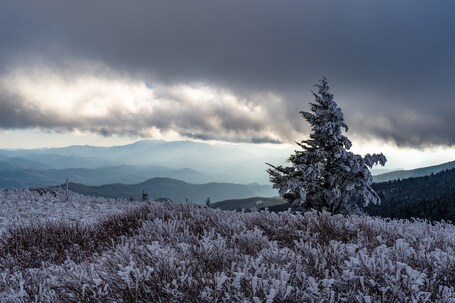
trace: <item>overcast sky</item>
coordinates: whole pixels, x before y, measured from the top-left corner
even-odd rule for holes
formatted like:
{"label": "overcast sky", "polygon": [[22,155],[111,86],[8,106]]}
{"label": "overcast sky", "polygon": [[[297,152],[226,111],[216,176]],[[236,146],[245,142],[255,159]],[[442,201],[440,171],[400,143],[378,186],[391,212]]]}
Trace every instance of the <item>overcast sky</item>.
{"label": "overcast sky", "polygon": [[325,74],[350,127],[349,136],[360,142],[373,142],[405,149],[412,148],[452,151],[455,143],[455,17],[455,2],[451,1],[388,0],[378,1],[268,1],[264,0],[220,1],[125,1],[121,0],[67,1],[5,1],[0,1],[0,134],[1,146],[10,146],[4,141],[15,136],[24,137],[36,130],[43,134],[55,134],[55,145],[59,145],[61,135],[112,138],[104,142],[116,142],[121,138],[188,138],[237,142],[290,142],[303,139],[310,130],[298,113],[312,101],[311,88]]}

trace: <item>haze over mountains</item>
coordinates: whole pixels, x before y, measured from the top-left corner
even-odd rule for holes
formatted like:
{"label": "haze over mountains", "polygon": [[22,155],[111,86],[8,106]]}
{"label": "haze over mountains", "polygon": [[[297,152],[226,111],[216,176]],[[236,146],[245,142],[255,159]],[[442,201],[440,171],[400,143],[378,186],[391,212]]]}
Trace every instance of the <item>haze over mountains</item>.
{"label": "haze over mountains", "polygon": [[164,177],[177,179],[193,183],[228,182],[247,184],[252,183],[268,184],[268,177],[265,172],[266,166],[265,162],[281,163],[286,159],[288,151],[281,149],[274,149],[266,150],[258,148],[254,150],[244,148],[240,145],[213,145],[205,143],[186,141],[175,141],[171,142],[155,140],[146,140],[123,146],[106,147],[80,146],[23,150],[0,150],[0,187],[28,187],[61,184],[67,177],[73,182],[89,185],[101,185],[109,183],[119,183],[132,184],[142,182],[154,177]]}
{"label": "haze over mountains", "polygon": [[141,183],[129,185],[121,184],[108,184],[100,186],[88,186],[81,184],[73,183],[69,183],[69,189],[75,192],[87,195],[129,199],[140,200],[143,191],[147,192],[150,199],[155,200],[161,198],[171,199],[175,203],[183,203],[187,201],[196,204],[203,204],[208,197],[213,202],[217,202],[221,200],[246,198],[256,196],[276,196],[277,192],[270,185],[248,184],[248,185],[229,183],[221,183],[193,184],[178,180],[166,178],[153,178]]}
{"label": "haze over mountains", "polygon": [[[147,191],[150,198],[169,198],[176,202],[183,202],[187,199],[196,203],[203,203],[208,196],[214,203],[221,200],[279,196],[277,191],[272,189],[266,171],[266,162],[275,163],[283,163],[289,155],[289,150],[280,148],[245,148],[240,144],[213,145],[206,143],[187,141],[174,141],[144,140],[129,145],[108,147],[76,146],[22,150],[0,150],[0,188],[25,187],[48,187],[63,184],[68,177],[71,189],[80,193],[118,198],[118,197],[140,199],[143,190]],[[388,172],[374,176],[374,182],[380,182],[434,174],[446,169],[455,168],[455,161],[439,165],[411,170],[403,170]],[[257,202],[246,200],[245,205],[250,206]],[[382,173],[379,169],[376,173]]]}
{"label": "haze over mountains", "polygon": [[124,165],[119,165],[115,166],[110,166],[95,168],[81,168],[49,169],[42,170],[32,169],[28,169],[0,170],[0,183],[1,187],[35,187],[52,186],[63,183],[68,178],[71,182],[81,183],[94,186],[115,183],[133,184],[142,182],[150,178],[157,177],[164,177],[177,179],[199,183],[204,183],[208,177],[201,173],[188,168],[182,169],[173,169],[157,166],[148,166],[144,167]]}

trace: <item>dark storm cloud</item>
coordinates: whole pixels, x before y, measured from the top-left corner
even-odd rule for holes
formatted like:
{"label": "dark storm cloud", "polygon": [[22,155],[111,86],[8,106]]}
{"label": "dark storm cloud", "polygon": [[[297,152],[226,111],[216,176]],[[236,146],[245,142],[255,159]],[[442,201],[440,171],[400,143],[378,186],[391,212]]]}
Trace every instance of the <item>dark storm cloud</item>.
{"label": "dark storm cloud", "polygon": [[[269,108],[257,105],[257,103],[240,99],[228,91],[214,89],[207,86],[196,86],[180,85],[176,86],[156,85],[153,89],[145,86],[142,82],[123,78],[119,75],[92,76],[93,68],[90,74],[76,73],[77,68],[71,68],[74,72],[68,80],[60,73],[41,67],[30,68],[23,70],[17,70],[0,79],[0,129],[39,128],[60,132],[77,131],[97,133],[103,136],[120,135],[148,137],[173,137],[177,134],[185,137],[206,140],[215,140],[258,143],[278,143],[279,138],[292,139],[294,130],[281,118],[273,116]],[[277,102],[270,96],[259,96],[260,100],[272,105]]]}
{"label": "dark storm cloud", "polygon": [[[290,1],[183,1],[178,3],[170,1],[92,1],[88,6],[78,2],[47,1],[33,2],[19,0],[0,3],[0,62],[4,73],[9,63],[19,64],[22,59],[37,56],[58,65],[61,60],[88,60],[105,64],[112,69],[152,83],[203,83],[230,90],[239,98],[247,99],[254,95],[271,92],[286,100],[282,109],[259,99],[254,100],[277,116],[280,123],[272,123],[278,134],[285,134],[291,126],[295,131],[303,131],[298,111],[306,108],[311,96],[309,89],[323,75],[328,76],[338,103],[343,109],[352,131],[361,136],[372,136],[404,145],[423,146],[436,144],[455,145],[455,124],[450,116],[454,112],[455,80],[455,21],[452,15],[455,8],[454,1],[440,1],[436,4],[425,1]],[[231,115],[221,116],[222,130],[240,134],[243,128],[245,136],[258,137],[254,130],[264,124],[241,120],[242,116]],[[212,136],[195,116],[190,116],[181,124],[191,129],[194,136]],[[155,123],[164,128],[173,128],[167,121],[158,119]],[[116,132],[116,127],[107,124],[105,132]],[[18,128],[24,118],[16,111]]]}

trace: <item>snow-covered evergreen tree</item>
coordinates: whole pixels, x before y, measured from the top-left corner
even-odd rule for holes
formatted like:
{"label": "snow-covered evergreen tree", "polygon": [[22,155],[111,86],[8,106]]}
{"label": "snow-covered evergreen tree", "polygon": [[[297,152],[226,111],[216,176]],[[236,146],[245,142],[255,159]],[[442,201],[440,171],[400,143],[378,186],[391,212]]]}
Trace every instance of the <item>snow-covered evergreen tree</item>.
{"label": "snow-covered evergreen tree", "polygon": [[311,112],[299,112],[310,123],[312,130],[309,139],[297,143],[303,150],[295,151],[288,160],[293,165],[289,167],[268,165],[272,166],[267,170],[274,188],[278,189],[281,196],[291,203],[300,205],[303,210],[315,209],[328,211],[334,213],[352,214],[360,212],[359,204],[380,203],[380,198],[371,186],[372,176],[368,169],[377,164],[385,165],[386,157],[381,153],[372,155],[368,154],[364,157],[353,153],[349,151],[352,144],[350,140],[342,134],[342,129],[348,130],[342,111],[333,99],[333,95],[329,93],[329,87],[325,76],[316,86],[319,93],[313,93],[316,102],[310,103]]}

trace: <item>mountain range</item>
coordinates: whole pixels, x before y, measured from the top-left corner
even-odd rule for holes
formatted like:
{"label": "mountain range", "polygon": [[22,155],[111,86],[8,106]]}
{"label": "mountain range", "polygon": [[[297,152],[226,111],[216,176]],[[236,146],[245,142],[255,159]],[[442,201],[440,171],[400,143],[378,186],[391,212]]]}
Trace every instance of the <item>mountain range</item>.
{"label": "mountain range", "polygon": [[[266,171],[266,163],[283,164],[289,153],[287,149],[258,147],[253,148],[240,145],[213,145],[206,143],[187,141],[177,141],[171,142],[156,140],[144,140],[129,145],[108,147],[76,146],[57,148],[25,149],[14,150],[6,149],[0,150],[0,188],[23,187],[48,187],[63,183],[69,178],[69,189],[81,193],[94,195],[140,199],[143,190],[148,192],[150,198],[168,198],[176,202],[183,202],[187,200],[197,203],[203,203],[209,196],[213,203],[228,199],[217,206],[225,209],[256,208],[262,203],[262,207],[287,207],[282,201],[271,197],[277,196],[277,192],[271,188]],[[413,178],[435,174],[445,170],[455,168],[455,161],[438,165],[411,170],[400,170],[374,175],[375,183]]]}
{"label": "mountain range", "polygon": [[206,143],[187,141],[177,141],[171,142],[156,140],[144,140],[129,145],[108,147],[80,146],[73,146],[58,148],[26,149],[12,150],[6,149],[0,150],[0,187],[15,186],[27,187],[32,186],[45,186],[51,184],[59,184],[67,178],[74,182],[79,182],[89,185],[99,185],[119,182],[129,184],[141,182],[153,177],[166,177],[184,180],[193,183],[224,182],[249,184],[254,183],[268,184],[268,175],[264,172],[267,168],[266,162],[283,163],[288,151],[278,148],[251,147],[247,148],[241,144],[235,145],[213,145]]}
{"label": "mountain range", "polygon": [[90,169],[86,168],[47,169],[43,170],[31,169],[0,170],[0,186],[6,188],[29,187],[27,188],[52,186],[64,182],[67,178],[72,182],[95,186],[113,183],[123,183],[127,184],[138,183],[153,177],[165,177],[195,182],[196,183],[204,182],[207,178],[204,174],[188,168],[180,169],[173,169],[156,166],[147,166],[145,167],[123,165],[111,166]]}
{"label": "mountain range", "polygon": [[141,183],[128,185],[119,183],[99,186],[89,186],[77,183],[68,183],[69,190],[86,195],[101,196],[108,197],[141,200],[143,191],[147,193],[150,199],[155,199],[166,198],[178,203],[183,203],[187,201],[196,204],[204,204],[207,198],[214,202],[231,198],[237,199],[246,198],[254,196],[263,196],[268,197],[277,195],[277,192],[270,185],[248,184],[248,185],[228,183],[221,183],[193,184],[178,180],[166,178],[153,178]]}
{"label": "mountain range", "polygon": [[[289,149],[244,146],[240,144],[220,144],[214,145],[206,143],[189,141],[177,141],[143,140],[128,145],[107,147],[83,146],[73,146],[57,148],[23,149],[6,149],[0,150],[0,187],[16,186],[23,187],[55,185],[61,183],[67,178],[76,183],[83,183],[87,185],[101,185],[109,183],[122,183],[129,184],[138,183],[154,177],[164,177],[183,180],[192,183],[224,182],[245,184],[252,183],[269,184],[266,163],[283,164],[289,155]],[[455,167],[455,161],[439,165],[411,170],[401,170],[383,173],[380,168],[373,171],[375,182],[382,182],[392,180],[426,175]]]}

